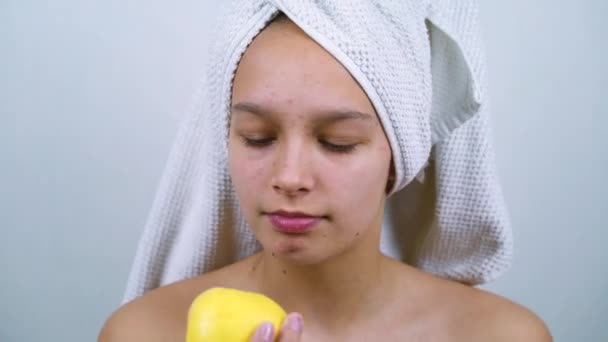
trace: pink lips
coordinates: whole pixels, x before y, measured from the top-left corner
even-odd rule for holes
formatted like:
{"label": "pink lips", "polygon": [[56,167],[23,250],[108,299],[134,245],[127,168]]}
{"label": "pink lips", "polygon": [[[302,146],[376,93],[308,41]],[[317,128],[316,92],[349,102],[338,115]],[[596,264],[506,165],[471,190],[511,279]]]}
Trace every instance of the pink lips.
{"label": "pink lips", "polygon": [[269,214],[270,221],[277,229],[283,232],[290,233],[303,233],[308,231],[312,229],[321,219],[321,217],[307,216],[288,216],[284,214]]}

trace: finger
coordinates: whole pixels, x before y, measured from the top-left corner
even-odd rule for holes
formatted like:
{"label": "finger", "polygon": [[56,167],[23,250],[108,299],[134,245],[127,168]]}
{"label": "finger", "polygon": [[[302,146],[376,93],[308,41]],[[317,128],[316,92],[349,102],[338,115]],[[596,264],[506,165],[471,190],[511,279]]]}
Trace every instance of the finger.
{"label": "finger", "polygon": [[266,321],[259,325],[250,342],[272,342],[273,338],[273,336],[274,328],[272,323],[268,321]]}
{"label": "finger", "polygon": [[303,324],[304,324],[302,315],[298,313],[290,313],[286,318],[282,328],[281,329],[278,340],[280,342],[296,342],[300,341],[303,329]]}

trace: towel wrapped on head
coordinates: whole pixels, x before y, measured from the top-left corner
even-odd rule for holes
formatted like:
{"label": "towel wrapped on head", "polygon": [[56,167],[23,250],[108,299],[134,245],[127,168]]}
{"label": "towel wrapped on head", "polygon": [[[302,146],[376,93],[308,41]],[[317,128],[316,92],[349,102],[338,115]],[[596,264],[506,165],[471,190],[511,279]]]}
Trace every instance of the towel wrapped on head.
{"label": "towel wrapped on head", "polygon": [[512,233],[494,163],[486,88],[484,59],[479,30],[478,6],[475,1],[407,0],[392,1],[356,0],[350,1],[232,0],[224,7],[219,19],[204,76],[194,102],[181,123],[136,253],[123,301],[127,302],[154,288],[198,275],[225,266],[257,252],[262,248],[243,218],[228,172],[228,133],[232,82],[239,60],[250,43],[279,13],[283,13],[346,68],[366,93],[375,108],[390,144],[395,175],[385,207],[380,249],[385,254],[439,276],[473,285],[493,280],[509,268],[512,252]]}

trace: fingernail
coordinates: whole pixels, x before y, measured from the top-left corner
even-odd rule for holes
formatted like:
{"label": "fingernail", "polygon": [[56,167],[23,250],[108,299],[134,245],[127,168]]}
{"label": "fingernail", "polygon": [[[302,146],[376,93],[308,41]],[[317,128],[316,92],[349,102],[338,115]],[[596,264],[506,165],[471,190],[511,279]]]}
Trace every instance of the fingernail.
{"label": "fingernail", "polygon": [[287,319],[287,323],[288,327],[294,331],[298,332],[298,333],[302,331],[303,327],[303,319],[301,315],[299,314],[290,314]]}
{"label": "fingernail", "polygon": [[270,322],[266,321],[261,324],[256,333],[256,337],[260,338],[264,341],[268,341],[268,342],[272,341],[273,333],[273,324]]}

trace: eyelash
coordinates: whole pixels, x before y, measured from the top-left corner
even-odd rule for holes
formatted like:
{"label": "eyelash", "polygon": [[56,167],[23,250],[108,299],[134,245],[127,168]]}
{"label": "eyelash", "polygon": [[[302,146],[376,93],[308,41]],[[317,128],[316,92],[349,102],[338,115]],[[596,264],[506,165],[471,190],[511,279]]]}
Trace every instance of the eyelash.
{"label": "eyelash", "polygon": [[[323,146],[332,152],[339,153],[348,153],[352,152],[355,148],[357,144],[345,145],[340,145],[332,144],[328,142],[324,141],[320,141]],[[275,138],[255,139],[243,138],[246,145],[252,147],[256,148],[260,148],[268,146]]]}

